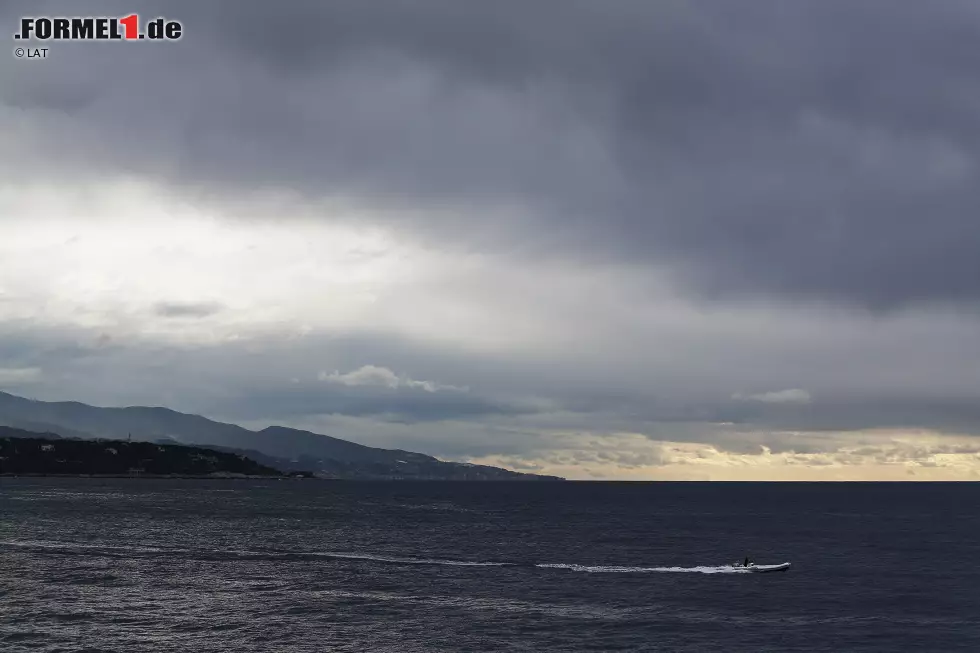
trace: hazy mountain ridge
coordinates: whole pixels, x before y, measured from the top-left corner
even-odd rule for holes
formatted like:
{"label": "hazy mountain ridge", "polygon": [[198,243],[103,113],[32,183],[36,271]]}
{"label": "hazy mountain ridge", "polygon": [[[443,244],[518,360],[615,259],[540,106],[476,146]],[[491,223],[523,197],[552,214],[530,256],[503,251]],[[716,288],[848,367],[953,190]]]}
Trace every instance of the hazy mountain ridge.
{"label": "hazy mountain ridge", "polygon": [[102,408],[76,402],[43,402],[0,392],[0,424],[32,431],[46,431],[66,437],[128,439],[152,442],[166,440],[185,445],[197,445],[248,455],[260,463],[286,471],[312,471],[319,476],[331,478],[366,479],[534,480],[558,480],[557,478],[517,472],[494,467],[441,461],[431,456],[413,452],[375,448],[312,432],[278,426],[255,431],[162,407]]}

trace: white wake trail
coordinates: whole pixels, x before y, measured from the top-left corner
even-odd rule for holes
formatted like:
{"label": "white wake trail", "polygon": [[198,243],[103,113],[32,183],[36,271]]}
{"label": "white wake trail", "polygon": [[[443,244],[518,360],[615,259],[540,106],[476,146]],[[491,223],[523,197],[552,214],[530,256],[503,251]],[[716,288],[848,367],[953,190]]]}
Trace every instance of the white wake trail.
{"label": "white wake trail", "polygon": [[594,573],[691,573],[714,574],[731,574],[750,573],[746,569],[723,566],[670,567],[645,567],[623,566],[594,566],[554,563],[556,564],[538,564],[534,566],[541,568],[562,569],[579,572]]}

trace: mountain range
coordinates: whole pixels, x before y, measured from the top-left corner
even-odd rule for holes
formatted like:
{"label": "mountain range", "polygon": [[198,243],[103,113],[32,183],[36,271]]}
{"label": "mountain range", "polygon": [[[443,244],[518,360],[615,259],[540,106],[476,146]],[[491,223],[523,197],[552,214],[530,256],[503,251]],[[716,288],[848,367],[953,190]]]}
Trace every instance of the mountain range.
{"label": "mountain range", "polygon": [[442,461],[432,456],[408,451],[375,448],[317,433],[279,426],[271,426],[260,431],[253,431],[237,425],[214,421],[198,415],[182,413],[164,407],[98,407],[76,402],[45,402],[0,392],[0,424],[37,433],[53,433],[65,438],[88,439],[102,438],[204,446],[221,451],[243,454],[259,463],[287,472],[299,471],[310,472],[321,478],[406,480],[413,479],[463,480],[564,480],[557,477],[522,473],[491,466]]}

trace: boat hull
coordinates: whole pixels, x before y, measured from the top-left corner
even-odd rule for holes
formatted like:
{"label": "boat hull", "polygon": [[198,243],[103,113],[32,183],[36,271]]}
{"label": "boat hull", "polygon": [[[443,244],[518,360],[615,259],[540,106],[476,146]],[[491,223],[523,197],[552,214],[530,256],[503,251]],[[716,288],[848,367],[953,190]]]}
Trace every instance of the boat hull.
{"label": "boat hull", "polygon": [[751,573],[761,573],[780,572],[788,570],[790,566],[789,562],[773,565],[752,565],[748,567],[744,567],[745,570]]}

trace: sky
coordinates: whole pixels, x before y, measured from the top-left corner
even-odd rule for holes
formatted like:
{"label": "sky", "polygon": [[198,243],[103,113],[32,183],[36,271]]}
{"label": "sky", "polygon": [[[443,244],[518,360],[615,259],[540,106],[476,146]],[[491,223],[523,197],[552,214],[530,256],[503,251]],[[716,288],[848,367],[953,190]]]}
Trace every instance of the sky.
{"label": "sky", "polygon": [[681,480],[980,480],[980,77],[980,5],[966,0],[746,0],[497,0],[488,3],[448,0],[295,2],[4,2],[0,22],[12,35],[22,16],[165,16],[184,25],[179,42],[49,43],[45,59],[0,58],[0,390],[45,400],[75,400],[104,406],[161,405],[255,428],[279,423],[378,446],[583,479]]}

